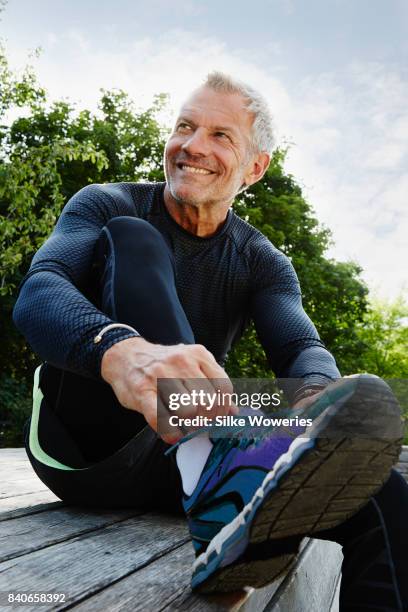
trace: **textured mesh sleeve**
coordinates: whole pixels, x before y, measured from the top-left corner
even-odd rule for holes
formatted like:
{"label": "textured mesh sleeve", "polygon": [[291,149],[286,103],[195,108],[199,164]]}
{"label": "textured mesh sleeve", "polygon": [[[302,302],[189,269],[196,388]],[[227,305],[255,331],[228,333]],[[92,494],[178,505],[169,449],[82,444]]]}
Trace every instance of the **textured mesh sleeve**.
{"label": "textured mesh sleeve", "polygon": [[340,376],[334,359],[320,339],[315,327],[303,308],[299,283],[296,273],[288,257],[273,247],[270,242],[265,242],[259,248],[253,272],[254,284],[250,307],[257,333],[272,369],[278,377],[304,379],[304,383],[297,389],[296,396],[298,397],[308,388],[315,385],[325,386],[332,380]]}
{"label": "textured mesh sleeve", "polygon": [[55,366],[86,376],[100,378],[100,364],[104,352],[117,341],[138,335],[125,329],[116,329],[108,332],[100,344],[93,344],[93,338],[101,329],[113,321],[96,308],[85,296],[88,291],[94,248],[102,228],[110,218],[131,213],[129,202],[113,197],[104,186],[90,185],[81,190],[67,203],[51,235],[34,257],[28,273],[23,280],[13,314],[15,324],[25,337],[34,351],[44,360]]}

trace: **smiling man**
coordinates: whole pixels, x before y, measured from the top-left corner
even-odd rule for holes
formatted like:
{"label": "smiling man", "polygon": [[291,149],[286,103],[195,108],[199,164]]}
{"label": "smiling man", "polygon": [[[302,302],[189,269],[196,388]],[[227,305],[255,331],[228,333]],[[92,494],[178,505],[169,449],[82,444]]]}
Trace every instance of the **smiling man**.
{"label": "smiling man", "polygon": [[[220,73],[212,73],[184,104],[165,148],[166,183],[124,183],[86,186],[68,202],[49,240],[39,249],[25,278],[14,311],[15,322],[45,363],[36,372],[33,415],[26,427],[26,449],[35,471],[47,486],[67,503],[117,507],[130,506],[186,512],[197,558],[192,586],[208,591],[262,586],[286,569],[295,556],[302,536],[312,534],[342,543],[345,555],[341,596],[344,605],[384,601],[388,609],[398,609],[407,594],[407,536],[402,520],[408,508],[407,486],[392,468],[401,447],[397,435],[365,439],[363,447],[354,440],[329,437],[340,424],[375,420],[382,415],[399,429],[398,407],[389,389],[381,380],[370,376],[342,379],[331,354],[327,351],[302,306],[299,283],[289,259],[254,228],[232,212],[235,195],[261,179],[269,164],[274,132],[267,104],[257,91]],[[206,393],[233,389],[223,366],[228,352],[252,319],[273,371],[280,377],[299,380],[292,401],[299,410],[312,407],[320,424],[303,439],[295,434],[257,441],[249,438],[214,439],[205,434],[179,440],[177,453],[164,454],[176,435],[157,435],[158,379],[177,379],[181,392],[190,391],[189,379],[200,379]],[[238,413],[233,405],[218,406],[219,416]],[[184,415],[193,417],[200,409],[190,407]],[[359,537],[358,553],[353,541]]]}
{"label": "smiling man", "polygon": [[[269,165],[271,142],[273,137],[271,124],[268,125],[268,133],[264,135],[265,140],[269,137],[270,141],[261,144],[253,143],[251,138],[253,118],[252,113],[247,110],[244,98],[208,87],[203,87],[194,93],[184,105],[177,120],[175,129],[166,146],[165,165],[167,183],[164,194],[166,205],[171,215],[189,231],[199,236],[209,236],[225,221],[228,210],[241,188],[250,186],[261,178]],[[214,78],[211,83],[216,83]]]}

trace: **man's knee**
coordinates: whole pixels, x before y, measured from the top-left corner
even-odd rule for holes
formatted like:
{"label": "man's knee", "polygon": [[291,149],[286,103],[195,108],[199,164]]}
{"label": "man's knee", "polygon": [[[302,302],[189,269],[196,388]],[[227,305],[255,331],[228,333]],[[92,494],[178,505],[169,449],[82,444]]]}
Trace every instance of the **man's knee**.
{"label": "man's knee", "polygon": [[[174,277],[174,265],[173,254],[161,233],[153,226],[145,220],[126,216],[112,218],[102,230],[96,252],[96,257],[98,264],[115,275],[116,285],[124,287],[127,293],[129,279],[133,278],[137,285],[145,283],[149,286],[149,279],[153,279],[157,270],[161,275],[165,275],[171,281]],[[138,278],[133,277],[136,269],[138,273]]]}
{"label": "man's knee", "polygon": [[146,221],[142,219],[126,216],[121,216],[109,220],[103,230],[107,233],[108,237],[112,242],[113,247],[122,244],[131,245],[136,248],[151,249],[157,250],[158,247],[167,247],[162,235],[156,228]]}

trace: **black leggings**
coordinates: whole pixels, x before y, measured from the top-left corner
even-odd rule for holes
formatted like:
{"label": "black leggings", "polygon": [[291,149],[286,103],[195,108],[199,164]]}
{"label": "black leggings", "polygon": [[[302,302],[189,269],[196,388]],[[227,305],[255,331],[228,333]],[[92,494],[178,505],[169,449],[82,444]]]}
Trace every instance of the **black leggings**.
{"label": "black leggings", "polygon": [[[174,455],[163,456],[167,446],[146,424],[141,416],[121,407],[107,385],[53,369],[48,365],[42,373],[41,386],[44,394],[39,429],[40,441],[50,455],[79,469],[66,472],[43,464],[32,453],[26,436],[27,452],[39,476],[57,495],[69,502],[91,505],[118,506],[137,506],[181,512],[181,485]],[[103,230],[95,252],[95,269],[99,270],[97,299],[100,309],[114,320],[130,325],[149,341],[167,344],[194,343],[194,337],[176,292],[172,254],[161,234],[147,222],[129,217],[120,217],[110,221]],[[353,517],[337,527],[318,534],[320,538],[338,542],[343,547],[344,559],[342,569],[341,610],[353,611],[374,610],[408,610],[408,485],[394,469],[389,479],[379,492]]]}

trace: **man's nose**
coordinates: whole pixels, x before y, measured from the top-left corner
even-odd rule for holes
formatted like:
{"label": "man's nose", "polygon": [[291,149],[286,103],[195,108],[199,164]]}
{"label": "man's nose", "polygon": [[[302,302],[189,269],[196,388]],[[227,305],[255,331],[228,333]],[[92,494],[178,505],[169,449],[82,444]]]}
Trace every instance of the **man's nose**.
{"label": "man's nose", "polygon": [[192,132],[184,143],[183,142],[182,148],[185,152],[193,156],[207,156],[210,152],[210,144],[207,132],[204,128],[196,128],[193,133]]}

